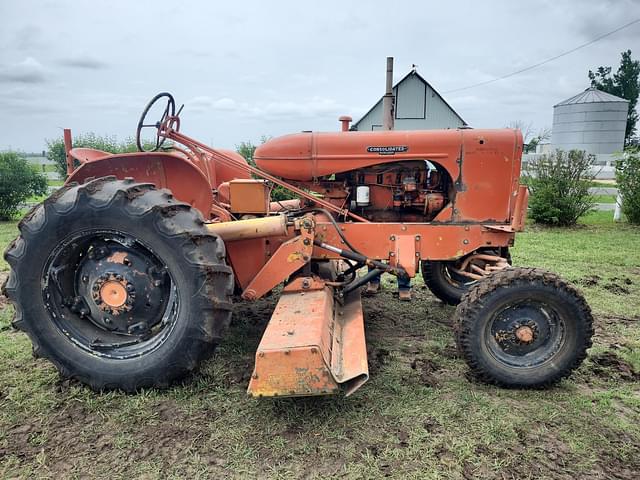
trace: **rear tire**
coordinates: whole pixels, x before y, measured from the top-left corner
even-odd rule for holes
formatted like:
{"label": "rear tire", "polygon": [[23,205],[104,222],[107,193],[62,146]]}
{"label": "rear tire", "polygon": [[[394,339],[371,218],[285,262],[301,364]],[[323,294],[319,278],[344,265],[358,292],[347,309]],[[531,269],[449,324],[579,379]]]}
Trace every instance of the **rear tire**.
{"label": "rear tire", "polygon": [[206,229],[201,214],[187,204],[176,201],[168,190],[156,190],[153,185],[106,177],[89,180],[81,185],[66,186],[32,210],[19,224],[20,236],[14,240],[4,255],[12,269],[4,291],[17,310],[14,325],[30,337],[35,355],[49,359],[64,377],[75,378],[96,390],[119,389],[130,392],[146,387],[165,387],[188,374],[212,354],[231,318],[232,271],[225,263],[225,249],[222,241]]}
{"label": "rear tire", "polygon": [[454,262],[440,261],[424,261],[422,264],[422,273],[424,281],[427,286],[434,295],[448,305],[455,305],[459,304],[462,297],[468,289],[468,285],[463,279],[457,278],[450,273],[449,266]]}
{"label": "rear tire", "polygon": [[536,268],[511,268],[493,274],[475,284],[464,296],[456,311],[456,338],[459,350],[476,377],[485,382],[513,388],[541,388],[555,383],[567,376],[582,363],[592,343],[593,321],[591,311],[582,295],[573,287],[554,274]]}

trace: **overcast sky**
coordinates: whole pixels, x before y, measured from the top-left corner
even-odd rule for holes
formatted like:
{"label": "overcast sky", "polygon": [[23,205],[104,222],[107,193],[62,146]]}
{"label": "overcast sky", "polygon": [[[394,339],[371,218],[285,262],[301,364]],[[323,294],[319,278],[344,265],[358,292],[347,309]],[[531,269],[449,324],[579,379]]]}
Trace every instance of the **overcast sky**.
{"label": "overcast sky", "polygon": [[551,125],[553,105],[589,87],[587,72],[601,65],[618,66],[621,50],[632,48],[635,58],[640,58],[640,23],[540,68],[489,85],[449,94],[444,92],[503,75],[563,52],[639,17],[640,0],[506,1],[321,1],[142,1],[0,0],[0,149],[43,150],[44,139],[59,136],[64,126],[74,131],[116,135],[121,139],[133,135],[139,114],[149,98],[159,91],[172,91],[178,103],[186,103],[182,118],[182,132],[221,147],[232,147],[245,139],[257,142],[262,135],[277,135],[304,130],[338,130],[337,116],[348,113],[358,120],[384,93],[385,56],[395,56],[395,80],[407,74],[412,64],[472,127],[502,127],[514,119],[532,123],[536,129]]}

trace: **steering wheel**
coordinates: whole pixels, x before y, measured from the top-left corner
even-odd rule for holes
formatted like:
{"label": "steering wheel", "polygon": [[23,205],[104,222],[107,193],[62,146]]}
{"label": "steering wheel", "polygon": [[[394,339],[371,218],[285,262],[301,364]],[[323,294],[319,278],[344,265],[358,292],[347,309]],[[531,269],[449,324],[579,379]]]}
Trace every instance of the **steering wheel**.
{"label": "steering wheel", "polygon": [[[166,141],[166,137],[161,135],[161,127],[167,118],[175,116],[175,102],[173,97],[170,93],[162,92],[152,98],[143,111],[138,123],[136,133],[136,143],[139,151],[146,152],[157,151],[164,143]],[[146,117],[152,107],[166,96],[166,105],[161,119],[155,123],[145,124]],[[155,147],[149,150],[145,150],[143,147],[141,137],[142,130],[146,128],[156,128],[156,138]]]}

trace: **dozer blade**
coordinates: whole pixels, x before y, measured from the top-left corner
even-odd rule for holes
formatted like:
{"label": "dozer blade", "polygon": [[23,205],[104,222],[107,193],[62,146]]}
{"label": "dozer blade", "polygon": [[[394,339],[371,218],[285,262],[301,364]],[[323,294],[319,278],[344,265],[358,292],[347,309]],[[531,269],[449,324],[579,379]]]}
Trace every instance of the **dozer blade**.
{"label": "dozer blade", "polygon": [[307,396],[333,394],[342,391],[348,396],[368,380],[368,368],[362,308],[359,292],[352,292],[341,305],[334,301],[332,289],[320,281],[310,278],[298,278],[285,288],[262,338],[256,354],[255,368],[247,392],[253,396]]}

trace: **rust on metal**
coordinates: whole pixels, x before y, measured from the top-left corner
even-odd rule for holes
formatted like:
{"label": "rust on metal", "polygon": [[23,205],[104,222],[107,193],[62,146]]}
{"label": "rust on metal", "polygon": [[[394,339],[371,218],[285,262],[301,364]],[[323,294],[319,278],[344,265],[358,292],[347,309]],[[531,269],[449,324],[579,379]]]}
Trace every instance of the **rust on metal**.
{"label": "rust on metal", "polygon": [[254,372],[247,392],[254,396],[277,396],[320,395],[337,392],[339,386],[330,374],[329,367],[331,359],[331,329],[333,317],[333,294],[327,286],[302,292],[295,290],[285,290],[278,303],[263,336],[257,351]]}
{"label": "rust on metal", "polygon": [[292,396],[333,394],[342,391],[347,395],[351,394],[368,380],[368,370],[363,315],[359,292],[353,292],[345,298],[344,306],[335,302],[332,289],[324,285],[323,281],[317,277],[298,277],[286,286],[263,336],[257,351],[255,365],[247,392],[253,396]]}
{"label": "rust on metal", "polygon": [[334,314],[334,326],[333,330],[331,370],[337,382],[342,384],[346,396],[352,394],[368,380],[369,376],[364,326],[364,319],[361,300],[360,291],[353,291],[344,299],[344,305],[337,305]]}
{"label": "rust on metal", "polygon": [[269,198],[270,194],[268,186],[264,180],[254,179],[237,179],[229,182],[230,210],[233,213],[246,214],[268,214],[270,207],[270,202]]}
{"label": "rust on metal", "polygon": [[66,166],[67,171],[67,175],[71,175],[74,170],[74,160],[71,154],[72,148],[72,137],[70,129],[63,129],[63,138],[65,150]]}
{"label": "rust on metal", "polygon": [[302,220],[298,220],[296,224],[300,234],[292,239],[282,244],[275,252],[260,271],[253,278],[243,293],[243,299],[254,300],[261,297],[309,262],[313,251],[314,225],[313,215],[307,214]]}
{"label": "rust on metal", "polygon": [[484,254],[472,254],[462,260],[458,268],[452,268],[451,270],[458,274],[474,280],[479,280],[495,272],[509,267],[508,259],[496,255]]}
{"label": "rust on metal", "polygon": [[516,200],[511,225],[514,232],[520,232],[524,230],[525,225],[526,221],[528,200],[529,194],[528,187],[525,185],[519,185],[517,193]]}
{"label": "rust on metal", "polygon": [[125,312],[131,311],[133,307],[132,302],[135,292],[131,284],[121,276],[113,273],[101,275],[95,282],[92,289],[92,298],[100,310],[115,315],[119,315]]}
{"label": "rust on metal", "polygon": [[[528,188],[519,185],[523,137],[515,130],[479,130],[348,132],[350,117],[341,117],[342,132],[304,132],[270,140],[255,151],[256,168],[235,152],[214,148],[181,133],[179,115],[166,115],[156,124],[158,145],[168,139],[180,144],[171,151],[112,155],[95,149],[73,148],[70,130],[64,135],[69,183],[112,175],[120,179],[131,178],[171,191],[157,192],[170,204],[162,211],[177,216],[187,203],[200,212],[207,230],[224,240],[226,255],[244,299],[257,300],[283,282],[287,283],[259,346],[248,392],[257,396],[321,395],[343,391],[349,395],[369,379],[360,292],[347,276],[325,275],[320,266],[345,258],[370,267],[413,277],[422,261],[455,260],[454,272],[474,281],[508,267],[507,258],[482,252],[498,251],[513,244],[515,233],[525,228]],[[92,298],[102,311],[115,316],[131,310],[136,291],[122,279],[106,273],[92,284]],[[536,328],[518,325],[516,329],[495,334],[526,343],[535,341]],[[270,202],[270,192],[278,184],[299,197],[294,200]],[[126,265],[126,253],[114,252],[106,261]],[[127,198],[133,200],[150,186],[126,189]]]}
{"label": "rust on metal", "polygon": [[123,251],[114,251],[107,259],[107,261],[113,263],[125,264],[126,262],[127,257],[127,253]]}
{"label": "rust on metal", "polygon": [[285,236],[288,234],[286,218],[282,213],[277,215],[227,222],[210,223],[206,225],[207,229],[221,238],[226,241],[234,241],[277,236]]}
{"label": "rust on metal", "polygon": [[395,235],[393,240],[394,244],[393,254],[390,259],[390,264],[394,266],[402,266],[410,277],[414,277],[419,268],[418,260],[416,256],[416,240],[414,235]]}
{"label": "rust on metal", "polygon": [[516,329],[515,335],[518,340],[523,343],[531,343],[534,338],[534,333],[532,328],[528,326],[521,326]]}

